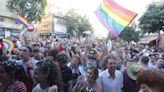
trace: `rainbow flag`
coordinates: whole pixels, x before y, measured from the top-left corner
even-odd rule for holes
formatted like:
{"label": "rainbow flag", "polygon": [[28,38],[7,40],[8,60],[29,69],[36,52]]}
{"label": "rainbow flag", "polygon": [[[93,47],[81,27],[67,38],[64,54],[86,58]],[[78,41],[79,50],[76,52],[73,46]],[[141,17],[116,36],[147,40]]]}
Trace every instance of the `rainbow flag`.
{"label": "rainbow flag", "polygon": [[112,0],[103,0],[103,4],[102,2],[99,7],[98,7],[96,11],[96,15],[99,20],[104,26],[104,27],[108,29],[110,33],[116,36],[118,36],[132,21],[137,15],[137,14],[121,6]]}
{"label": "rainbow flag", "polygon": [[13,40],[12,40],[8,38],[4,38],[2,39],[4,44],[4,45],[7,50],[11,52],[14,48],[14,44]]}
{"label": "rainbow flag", "polygon": [[24,24],[22,25],[25,26],[27,29],[28,27],[30,24],[31,23],[27,20],[28,19],[21,15],[18,15],[17,19],[16,17],[16,22],[20,24]]}

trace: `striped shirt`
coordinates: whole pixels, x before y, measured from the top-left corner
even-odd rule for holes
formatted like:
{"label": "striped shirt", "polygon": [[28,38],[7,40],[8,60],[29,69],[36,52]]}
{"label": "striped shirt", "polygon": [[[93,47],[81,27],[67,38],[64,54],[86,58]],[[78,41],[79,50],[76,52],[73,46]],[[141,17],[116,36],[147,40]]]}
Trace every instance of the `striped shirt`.
{"label": "striped shirt", "polygon": [[19,81],[15,81],[11,83],[4,92],[27,92],[27,89],[24,83]]}

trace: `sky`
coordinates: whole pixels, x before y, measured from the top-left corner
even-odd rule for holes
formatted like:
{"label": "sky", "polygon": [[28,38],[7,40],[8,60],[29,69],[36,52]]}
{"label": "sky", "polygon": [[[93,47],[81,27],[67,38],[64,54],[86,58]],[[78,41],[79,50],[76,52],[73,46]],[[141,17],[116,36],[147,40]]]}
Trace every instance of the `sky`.
{"label": "sky", "polygon": [[[69,7],[77,9],[79,13],[83,15],[87,15],[87,17],[89,18],[90,24],[91,22],[93,29],[94,27],[94,32],[96,36],[102,37],[106,37],[108,33],[108,30],[105,28],[104,27],[98,20],[94,12],[95,12],[97,8],[102,1],[103,0],[53,0],[53,2],[54,2],[60,6],[67,8],[69,8]],[[159,1],[157,0],[113,0],[116,2],[126,8],[132,11],[137,13],[138,14],[136,18],[133,20],[136,21],[139,19],[146,9],[148,5],[149,4],[153,2]]]}

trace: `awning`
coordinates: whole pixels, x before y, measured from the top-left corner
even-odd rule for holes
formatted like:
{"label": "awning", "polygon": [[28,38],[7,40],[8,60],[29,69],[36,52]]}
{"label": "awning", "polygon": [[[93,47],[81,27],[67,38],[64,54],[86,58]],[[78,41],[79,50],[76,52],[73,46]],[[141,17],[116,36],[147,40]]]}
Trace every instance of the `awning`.
{"label": "awning", "polygon": [[153,35],[155,36],[147,36],[143,38],[140,38],[140,39],[139,43],[143,43],[147,44],[152,41],[156,40],[158,37],[158,35]]}

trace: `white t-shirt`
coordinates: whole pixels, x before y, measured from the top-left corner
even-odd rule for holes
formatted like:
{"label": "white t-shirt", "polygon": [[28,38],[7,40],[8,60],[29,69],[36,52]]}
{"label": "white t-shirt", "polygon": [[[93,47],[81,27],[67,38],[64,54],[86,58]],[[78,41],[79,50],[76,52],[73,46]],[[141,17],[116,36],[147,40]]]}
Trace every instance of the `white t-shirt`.
{"label": "white t-shirt", "polygon": [[40,85],[41,84],[37,84],[32,91],[33,92],[48,92],[48,88],[44,89],[41,88]]}
{"label": "white t-shirt", "polygon": [[54,85],[50,87],[45,88],[47,89],[42,89],[40,86],[40,84],[38,84],[33,88],[32,92],[58,92],[58,88],[57,85]]}

